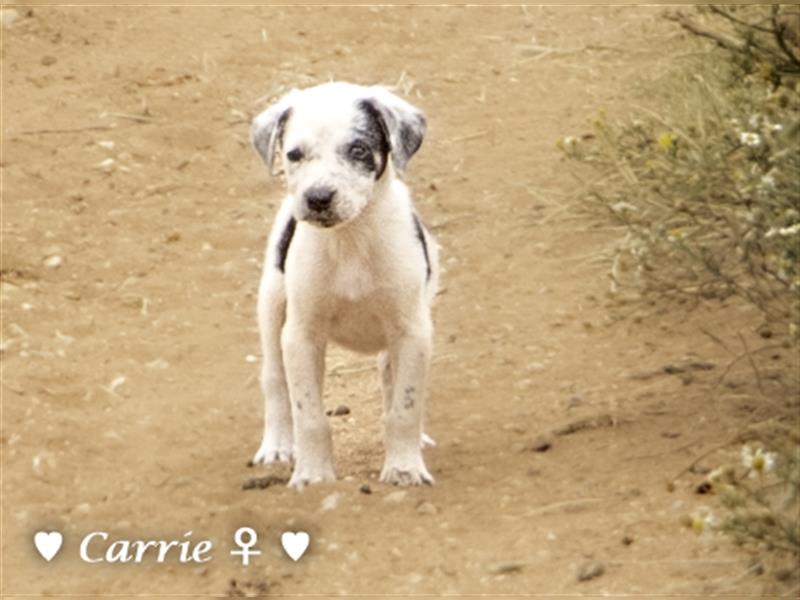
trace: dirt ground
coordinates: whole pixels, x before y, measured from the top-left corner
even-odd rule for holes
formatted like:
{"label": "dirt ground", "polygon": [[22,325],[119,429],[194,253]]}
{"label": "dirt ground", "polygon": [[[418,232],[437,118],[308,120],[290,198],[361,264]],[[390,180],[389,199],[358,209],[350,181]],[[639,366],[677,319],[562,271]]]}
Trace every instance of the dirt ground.
{"label": "dirt ground", "polygon": [[[298,595],[593,595],[751,597],[784,592],[781,584],[752,566],[754,557],[715,534],[696,535],[679,524],[682,516],[714,500],[693,493],[703,474],[686,473],[671,492],[665,483],[746,424],[763,405],[744,360],[716,385],[731,357],[698,326],[737,348],[739,332],[756,344],[756,316],[732,302],[695,307],[623,303],[609,296],[609,256],[620,230],[581,214],[572,199],[577,188],[554,145],[559,137],[584,133],[599,108],[620,111],[641,98],[637,82],[662,71],[664,59],[681,48],[681,34],[649,7],[405,8],[38,7],[3,30],[2,47],[2,334],[2,597],[42,594],[50,597]],[[243,490],[252,478],[288,474],[282,467],[247,468],[263,429],[254,300],[267,231],[281,195],[280,179],[270,179],[248,141],[249,120],[281,91],[333,79],[392,85],[427,113],[428,135],[407,174],[418,208],[440,242],[445,279],[436,309],[436,350],[429,393],[428,428],[439,444],[425,454],[437,486],[400,490],[376,482],[382,459],[380,394],[373,359],[333,349],[327,358],[326,406],[348,405],[348,416],[331,417],[338,481],[297,493],[281,485]],[[117,539],[211,539],[214,559],[206,564],[86,564],[77,557],[80,540],[95,530]],[[244,525],[257,529],[263,554],[246,568],[231,554],[234,530]],[[50,564],[37,555],[31,537],[39,530],[64,532],[64,547]],[[308,530],[312,545],[297,563],[283,554],[278,537],[285,530]],[[554,436],[546,453],[531,450],[540,435],[577,422],[574,433]],[[663,367],[707,362],[715,368],[668,375]],[[582,581],[577,572],[595,561],[603,573]],[[791,358],[778,354],[772,367],[779,374]]]}

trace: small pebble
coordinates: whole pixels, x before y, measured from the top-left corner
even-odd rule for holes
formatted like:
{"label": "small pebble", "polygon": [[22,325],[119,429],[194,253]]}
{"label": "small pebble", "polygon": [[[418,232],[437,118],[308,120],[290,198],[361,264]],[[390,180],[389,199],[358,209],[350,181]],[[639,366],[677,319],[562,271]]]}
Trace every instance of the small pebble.
{"label": "small pebble", "polygon": [[63,262],[63,257],[56,255],[48,257],[44,261],[44,265],[49,268],[57,268],[61,266]]}
{"label": "small pebble", "polygon": [[321,508],[322,512],[335,510],[337,508],[341,495],[340,493],[334,492],[324,498],[321,504]]}
{"label": "small pebble", "polygon": [[520,573],[523,569],[525,565],[519,562],[502,562],[491,566],[489,569],[490,574],[496,575]]}
{"label": "small pebble", "polygon": [[348,406],[344,405],[339,405],[335,409],[326,411],[326,415],[331,416],[344,416],[350,414],[350,410]]}
{"label": "small pebble", "polygon": [[622,539],[622,541],[623,545],[627,546],[631,545],[634,541],[633,537],[629,535],[625,535]]}
{"label": "small pebble", "polygon": [[436,514],[439,512],[436,506],[430,502],[424,501],[418,505],[416,509],[418,513],[423,514]]}
{"label": "small pebble", "polygon": [[384,501],[388,503],[399,503],[403,501],[406,497],[408,493],[406,490],[398,490],[388,494],[384,497]]}
{"label": "small pebble", "polygon": [[705,481],[699,484],[695,489],[696,494],[704,495],[710,493],[712,489],[712,483]]}
{"label": "small pebble", "polygon": [[116,392],[117,388],[118,388],[125,384],[127,380],[127,377],[123,375],[118,376],[110,383],[109,388],[112,392]]}
{"label": "small pebble", "polygon": [[360,486],[359,490],[362,494],[366,494],[367,495],[372,494],[372,490],[370,486],[368,484],[364,484]]}
{"label": "small pebble", "polygon": [[169,364],[165,359],[159,358],[152,361],[145,363],[145,367],[152,369],[164,370],[169,368]]}
{"label": "small pebble", "polygon": [[534,441],[529,444],[525,446],[524,450],[527,451],[540,452],[540,453],[548,451],[552,447],[552,443],[551,439],[545,436],[538,436]]}
{"label": "small pebble", "polygon": [[107,158],[94,165],[96,169],[102,170],[108,172],[114,169],[115,161],[113,158]]}
{"label": "small pebble", "polygon": [[605,567],[602,563],[595,561],[591,561],[580,566],[577,572],[577,581],[587,581],[600,576],[605,572]]}
{"label": "small pebble", "polygon": [[[270,474],[269,476],[257,478],[251,478],[245,481],[242,486],[242,490],[265,489],[273,485],[285,484],[288,483],[288,479],[279,477]],[[248,467],[252,465],[252,463],[248,463]]]}

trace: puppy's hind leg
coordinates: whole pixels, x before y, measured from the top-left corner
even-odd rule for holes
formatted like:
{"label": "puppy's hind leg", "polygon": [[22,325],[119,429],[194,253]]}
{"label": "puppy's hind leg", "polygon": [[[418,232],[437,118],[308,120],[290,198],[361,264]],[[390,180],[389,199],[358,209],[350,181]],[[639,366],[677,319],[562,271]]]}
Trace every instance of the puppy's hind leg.
{"label": "puppy's hind leg", "polygon": [[281,272],[268,266],[261,280],[258,298],[258,319],[263,359],[261,374],[261,387],[265,403],[265,422],[262,442],[252,461],[254,464],[291,461],[293,457],[293,431],[290,402],[281,347],[281,332],[285,321],[286,303],[283,276]]}

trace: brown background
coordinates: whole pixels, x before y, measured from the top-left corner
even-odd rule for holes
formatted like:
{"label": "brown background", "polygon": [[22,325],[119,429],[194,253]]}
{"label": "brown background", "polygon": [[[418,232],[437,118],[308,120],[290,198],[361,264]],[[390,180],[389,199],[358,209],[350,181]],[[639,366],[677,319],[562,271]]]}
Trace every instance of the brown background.
{"label": "brown background", "polygon": [[[2,593],[6,594],[193,594],[204,596],[246,593],[657,594],[756,594],[769,584],[747,573],[749,556],[715,535],[696,536],[679,525],[680,517],[711,501],[691,492],[701,475],[684,475],[670,494],[664,482],[746,422],[756,405],[749,373],[734,368],[725,386],[713,388],[729,357],[696,327],[700,322],[734,345],[737,328],[749,334],[759,322],[736,304],[696,307],[621,304],[608,296],[610,252],[622,231],[583,216],[574,205],[576,186],[554,146],[558,138],[587,132],[599,107],[623,114],[642,99],[636,82],[663,76],[669,56],[687,51],[681,35],[652,8],[212,8],[38,8],[3,31],[3,389]],[[338,482],[295,493],[281,486],[243,491],[244,481],[283,470],[245,466],[260,442],[262,406],[257,385],[255,295],[265,237],[281,193],[248,144],[249,119],[279,92],[331,79],[392,85],[427,113],[430,132],[407,175],[419,209],[441,243],[445,278],[436,311],[436,350],[430,392],[428,428],[440,444],[426,455],[438,486],[401,492],[375,482],[382,458],[379,390],[372,359],[334,350],[328,357],[326,404],[350,406],[350,416],[332,418]],[[118,539],[212,539],[215,559],[206,565],[85,565],[76,556],[81,537],[101,529]],[[228,556],[234,530],[243,524],[259,530],[263,556],[247,569]],[[286,528],[310,531],[312,547],[297,564],[284,557],[277,539]],[[36,554],[30,538],[39,529],[63,531],[65,547],[49,565]],[[539,434],[592,417],[596,425],[556,439],[545,454],[526,450]],[[657,373],[664,365],[712,361],[718,368],[681,377]],[[576,571],[591,560],[605,565],[603,576],[578,582]],[[55,255],[64,259],[57,269],[44,266]]]}

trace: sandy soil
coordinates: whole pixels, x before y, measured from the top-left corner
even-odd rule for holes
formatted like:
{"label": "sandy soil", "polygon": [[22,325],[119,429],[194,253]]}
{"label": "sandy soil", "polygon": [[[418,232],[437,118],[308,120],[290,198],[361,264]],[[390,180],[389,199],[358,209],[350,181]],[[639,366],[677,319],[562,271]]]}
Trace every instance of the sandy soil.
{"label": "sandy soil", "polygon": [[[699,306],[625,305],[608,296],[609,251],[620,232],[579,213],[570,199],[577,188],[554,146],[558,137],[585,132],[599,107],[622,111],[638,94],[636,81],[650,77],[680,44],[680,35],[651,8],[152,8],[38,8],[3,31],[3,224],[2,595],[192,595],[203,597],[269,594],[588,594],[753,596],[782,590],[771,577],[749,570],[751,556],[716,535],[697,536],[679,525],[680,516],[712,501],[693,492],[702,474],[682,474],[671,492],[664,483],[751,420],[761,401],[744,360],[716,385],[731,356],[698,328],[700,324],[736,348],[738,330],[756,343],[757,318],[734,303]],[[436,487],[401,491],[376,482],[382,457],[379,389],[372,359],[335,350],[328,357],[326,404],[351,408],[345,417],[331,417],[339,482],[296,493],[281,485],[244,490],[247,481],[286,470],[246,467],[260,440],[263,407],[256,381],[258,346],[254,307],[263,244],[281,192],[248,144],[249,119],[282,90],[333,79],[394,85],[428,114],[429,134],[407,175],[420,211],[439,239],[446,273],[436,312],[436,346],[427,427],[440,444],[426,454]],[[82,536],[101,529],[120,539],[211,539],[215,557],[208,564],[85,564],[77,556]],[[256,528],[263,554],[247,568],[229,554],[237,526]],[[284,555],[278,540],[282,531],[303,529],[312,534],[309,552],[296,564]],[[45,564],[30,542],[36,530],[63,531],[64,549]],[[530,450],[541,434],[587,419],[574,433],[554,436],[546,453]],[[663,366],[708,362],[716,368],[666,375]],[[603,564],[603,574],[581,582],[577,571],[592,560]],[[778,351],[772,367],[778,374],[788,358]]]}

